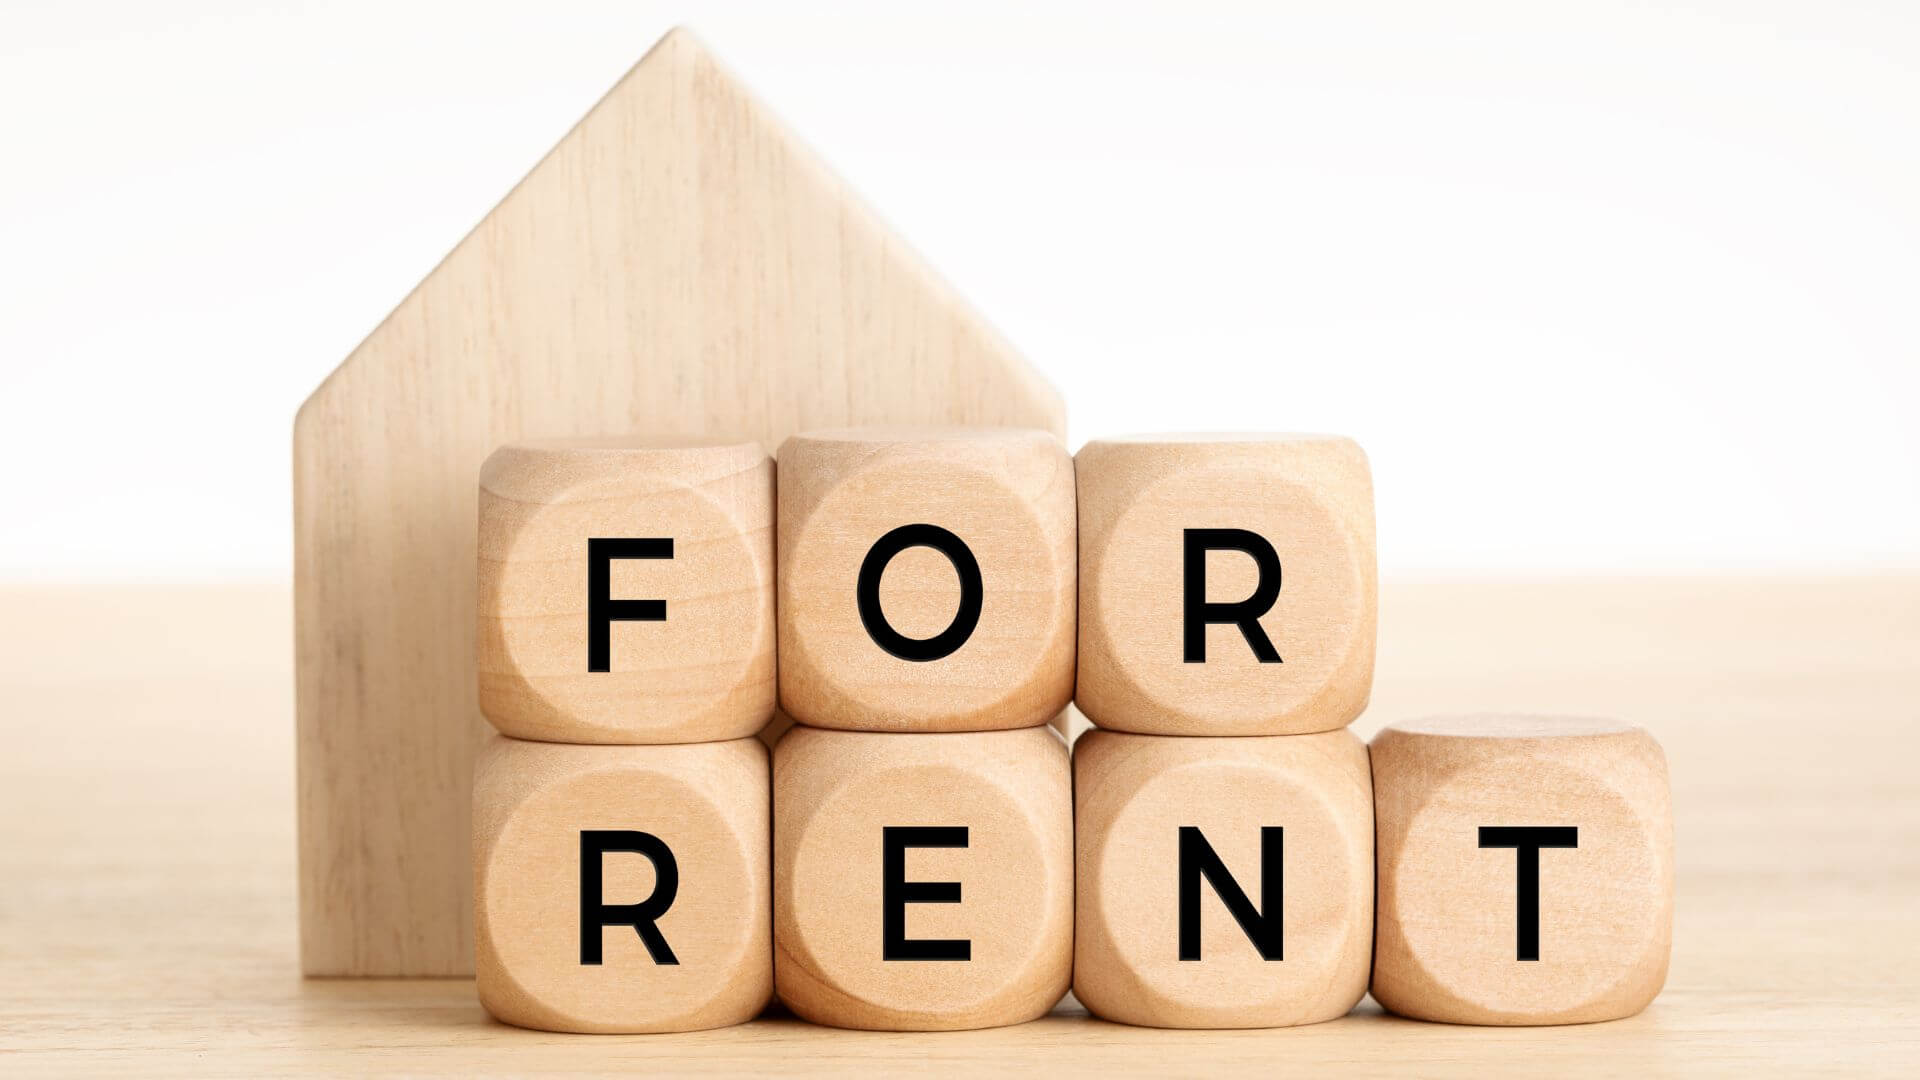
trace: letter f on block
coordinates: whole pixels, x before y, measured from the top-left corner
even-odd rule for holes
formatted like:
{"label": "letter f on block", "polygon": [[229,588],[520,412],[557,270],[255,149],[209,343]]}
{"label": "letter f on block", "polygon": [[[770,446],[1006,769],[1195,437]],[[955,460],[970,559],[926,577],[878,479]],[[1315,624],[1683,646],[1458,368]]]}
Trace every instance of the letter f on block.
{"label": "letter f on block", "polygon": [[589,538],[588,543],[588,671],[594,673],[610,672],[610,624],[615,621],[665,621],[666,602],[658,599],[635,600],[610,598],[611,562],[616,559],[672,559],[675,545],[671,538]]}

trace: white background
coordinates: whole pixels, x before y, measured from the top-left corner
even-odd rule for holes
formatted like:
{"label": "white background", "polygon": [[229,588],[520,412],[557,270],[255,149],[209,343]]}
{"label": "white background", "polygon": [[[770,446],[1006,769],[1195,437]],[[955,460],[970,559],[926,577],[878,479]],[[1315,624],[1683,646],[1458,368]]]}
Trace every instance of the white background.
{"label": "white background", "polygon": [[290,423],[305,395],[669,25],[687,23],[1049,375],[1068,398],[1072,445],[1103,433],[1161,429],[1306,429],[1354,434],[1373,456],[1384,574],[1852,571],[1920,562],[1920,3],[1618,3],[720,4],[605,2],[0,2],[0,578],[38,580],[285,579],[290,561]]}

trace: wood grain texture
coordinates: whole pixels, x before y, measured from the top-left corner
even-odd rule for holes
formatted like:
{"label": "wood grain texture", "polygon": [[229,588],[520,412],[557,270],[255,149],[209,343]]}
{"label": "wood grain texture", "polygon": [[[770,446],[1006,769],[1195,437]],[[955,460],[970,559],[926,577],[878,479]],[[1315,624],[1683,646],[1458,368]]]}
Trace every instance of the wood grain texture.
{"label": "wood grain texture", "polygon": [[[491,1015],[512,1024],[551,1031],[618,1033],[690,1031],[739,1023],[757,1014],[772,999],[772,970],[768,753],[759,739],[643,746],[586,746],[524,741],[495,736],[486,742],[476,765],[474,859],[478,996]],[[583,831],[641,832],[664,847],[662,854],[615,848],[594,860],[602,885],[592,899],[611,905],[646,903],[663,887],[659,858],[671,862],[674,883],[663,912],[648,923],[668,957],[661,961],[633,927],[618,924],[599,931],[599,963],[582,963]]]}
{"label": "wood grain texture", "polygon": [[[1366,746],[1343,729],[1307,735],[1227,738],[1145,736],[1098,730],[1085,733],[1074,746],[1076,855],[1075,996],[1098,1016],[1122,1022],[1176,1028],[1282,1027],[1344,1016],[1366,992],[1374,941],[1373,795]],[[1182,831],[1192,827],[1232,881],[1198,879],[1196,955],[1184,955],[1181,899]],[[1278,928],[1277,948],[1266,956],[1222,901],[1223,884],[1252,907],[1257,926]],[[1279,843],[1273,862],[1266,860],[1268,828]],[[1276,889],[1267,889],[1267,874],[1277,868]]]}
{"label": "wood grain texture", "polygon": [[[483,463],[479,483],[479,705],[496,729],[515,738],[590,744],[675,743],[728,740],[756,734],[772,719],[777,695],[774,626],[774,463],[757,443],[609,439],[515,442],[499,448]],[[665,540],[665,557],[606,559],[604,601],[658,600],[664,618],[601,623],[604,664],[596,671],[590,659],[591,539]]]}
{"label": "wood grain texture", "polygon": [[[1073,954],[1073,838],[1071,780],[1066,742],[1051,728],[928,734],[833,731],[794,726],[774,749],[774,961],[777,994],[797,1014],[816,1023],[873,1030],[946,1031],[1013,1024],[1043,1016],[1068,992]],[[965,943],[966,960],[887,958],[885,830],[896,827],[962,830],[957,843],[901,845],[900,882],[954,883],[959,901],[902,902],[899,953],[912,941]]]}
{"label": "wood grain texture", "polygon": [[[1072,696],[1075,670],[1076,521],[1073,462],[1058,439],[1042,430],[929,430],[864,429],[802,433],[779,448],[778,601],[781,707],[797,721],[817,727],[890,732],[983,731],[1040,725],[1058,717]],[[880,643],[856,601],[856,586],[879,542],[900,528],[928,524],[958,540],[957,555],[971,558],[981,586],[973,625],[962,643],[936,659],[908,660]],[[877,596],[881,623],[910,642],[935,639],[961,620],[963,590],[954,555],[917,543],[891,555],[878,579]]]}
{"label": "wood grain texture", "polygon": [[1683,1075],[1912,1075],[1920,1064],[1920,798],[1920,577],[1772,580],[1393,585],[1382,588],[1380,662],[1372,709],[1353,726],[1366,737],[1385,723],[1434,713],[1543,710],[1628,717],[1659,737],[1670,761],[1677,832],[1675,934],[1669,983],[1647,1010],[1627,1020],[1573,1027],[1473,1028],[1394,1019],[1367,1001],[1345,1019],[1285,1030],[1185,1031],[1135,1028],[1095,1020],[1069,1002],[1041,1021],[1007,1028],[928,1035],[824,1030],[777,1011],[744,1026],[683,1035],[581,1036],[524,1031],[489,1020],[470,980],[335,980],[299,978],[288,596],[281,588],[0,589],[0,993],[0,1074],[143,1077],[546,1074],[843,1076],[856,1069],[944,1076],[1033,1070],[1061,1076],[1347,1074],[1437,1077]]}
{"label": "wood grain texture", "polygon": [[[1075,702],[1093,723],[1111,730],[1175,736],[1303,734],[1345,727],[1366,708],[1374,669],[1377,610],[1375,533],[1371,476],[1365,453],[1352,440],[1336,436],[1288,434],[1169,434],[1093,440],[1075,458],[1080,514],[1079,663]],[[1244,627],[1223,611],[1195,624],[1205,628],[1198,642],[1187,642],[1188,605],[1250,603],[1258,618]],[[1189,530],[1211,530],[1217,535],[1189,552]],[[1186,586],[1189,561],[1203,576],[1193,597]]]}
{"label": "wood grain texture", "polygon": [[[1673,818],[1666,761],[1657,741],[1642,728],[1606,719],[1481,714],[1394,723],[1375,737],[1371,747],[1378,824],[1379,920],[1372,993],[1387,1009],[1412,1018],[1474,1024],[1585,1023],[1631,1016],[1652,1001],[1668,975],[1673,913]],[[1556,847],[1523,856],[1517,847],[1484,846],[1483,826],[1571,829]],[[1518,865],[1524,857],[1534,867],[1537,895],[1529,906],[1538,923],[1526,944],[1518,940]]]}
{"label": "wood grain texture", "polygon": [[1063,407],[1052,390],[685,33],[676,31],[650,51],[310,397],[295,420],[294,457],[303,965],[314,974],[451,975],[471,972],[471,901],[464,856],[473,750],[484,733],[475,695],[475,473],[499,443],[526,437],[657,434],[750,438],[771,449],[797,429],[868,423],[1016,425],[1064,433]]}

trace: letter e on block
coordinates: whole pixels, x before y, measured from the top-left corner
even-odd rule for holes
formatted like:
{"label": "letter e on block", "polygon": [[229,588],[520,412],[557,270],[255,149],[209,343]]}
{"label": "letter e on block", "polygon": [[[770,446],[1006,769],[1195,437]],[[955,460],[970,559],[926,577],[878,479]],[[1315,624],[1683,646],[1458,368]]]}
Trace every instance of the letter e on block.
{"label": "letter e on block", "polygon": [[1059,734],[1045,726],[997,732],[915,734],[850,732],[793,727],[774,749],[776,986],[780,998],[801,1018],[830,1026],[883,1030],[949,1030],[1013,1024],[1043,1016],[1068,990],[1073,949],[1073,828],[1068,755]]}

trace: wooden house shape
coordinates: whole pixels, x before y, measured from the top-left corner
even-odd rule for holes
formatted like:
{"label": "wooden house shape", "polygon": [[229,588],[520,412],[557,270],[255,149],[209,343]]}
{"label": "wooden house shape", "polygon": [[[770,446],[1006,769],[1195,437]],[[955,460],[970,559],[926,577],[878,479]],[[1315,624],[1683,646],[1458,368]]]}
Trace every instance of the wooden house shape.
{"label": "wooden house shape", "polygon": [[659,41],[311,395],[294,421],[295,561],[302,966],[309,975],[454,976],[472,973],[470,799],[472,755],[487,727],[476,706],[476,470],[494,446],[522,437],[647,433],[750,436],[769,448],[803,428],[875,423],[1005,425],[1065,431],[1058,395],[683,30]]}

